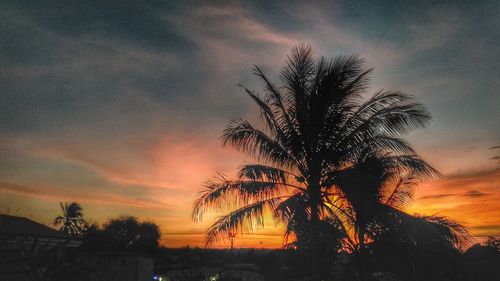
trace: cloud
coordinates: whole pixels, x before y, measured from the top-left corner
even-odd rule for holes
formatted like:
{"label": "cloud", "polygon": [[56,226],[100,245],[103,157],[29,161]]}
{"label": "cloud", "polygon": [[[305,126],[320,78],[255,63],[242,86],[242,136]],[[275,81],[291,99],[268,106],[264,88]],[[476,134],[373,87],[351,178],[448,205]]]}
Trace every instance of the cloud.
{"label": "cloud", "polygon": [[483,225],[471,227],[471,230],[476,233],[478,234],[476,235],[480,237],[495,236],[499,236],[500,234],[500,224],[487,224]]}
{"label": "cloud", "polygon": [[469,191],[462,193],[441,194],[436,194],[423,196],[418,199],[437,199],[455,196],[461,196],[473,198],[484,197],[484,196],[493,195],[490,193],[486,193],[475,190],[469,190]]}
{"label": "cloud", "polygon": [[408,211],[428,215],[433,215],[437,214],[449,217],[470,228],[473,235],[482,236],[489,232],[479,227],[500,224],[500,219],[497,203],[500,198],[500,193],[498,189],[500,182],[500,170],[495,169],[481,171],[449,175],[425,184],[417,189],[415,196],[417,198]]}
{"label": "cloud", "polygon": [[2,192],[19,194],[30,197],[50,199],[60,201],[74,201],[82,203],[89,203],[103,205],[111,204],[112,205],[130,206],[142,208],[154,208],[169,209],[169,207],[163,202],[151,199],[145,200],[143,201],[137,198],[127,198],[127,197],[111,193],[105,191],[97,194],[95,193],[86,193],[75,195],[70,194],[67,190],[54,189],[54,187],[42,186],[26,186],[4,182],[0,182],[0,191]]}
{"label": "cloud", "polygon": [[448,197],[452,196],[456,196],[458,194],[435,194],[433,195],[429,195],[418,198],[421,199],[436,199]]}
{"label": "cloud", "polygon": [[252,44],[261,43],[275,44],[287,46],[296,44],[296,40],[292,36],[288,36],[257,20],[255,18],[248,9],[245,9],[239,5],[226,5],[222,6],[210,5],[203,5],[194,9],[189,15],[194,17],[189,27],[195,31],[199,31],[191,35],[200,35],[206,37],[217,38],[222,39],[226,38],[230,41]]}
{"label": "cloud", "polygon": [[491,193],[486,193],[475,190],[471,190],[461,195],[464,196],[474,198],[488,196],[493,194]]}
{"label": "cloud", "polygon": [[18,17],[22,15],[30,18],[38,25],[66,37],[80,38],[85,37],[101,37],[116,41],[124,41],[143,47],[155,49],[168,49],[189,50],[189,42],[184,40],[180,34],[168,26],[163,19],[163,13],[177,10],[176,5],[170,2],[152,1],[141,3],[132,1],[118,2],[110,0],[74,1],[64,3],[49,0],[44,2],[34,1],[29,1],[6,3],[6,11],[14,14]]}

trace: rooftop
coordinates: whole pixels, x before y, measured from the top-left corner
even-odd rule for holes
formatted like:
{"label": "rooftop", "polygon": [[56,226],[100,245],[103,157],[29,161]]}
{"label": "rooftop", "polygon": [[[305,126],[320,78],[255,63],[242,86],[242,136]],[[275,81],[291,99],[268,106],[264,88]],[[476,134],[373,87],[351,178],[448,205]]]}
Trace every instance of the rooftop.
{"label": "rooftop", "polygon": [[36,222],[24,217],[20,217],[0,214],[0,234],[10,234],[8,235],[16,234],[20,234],[38,236],[42,236],[58,238],[71,238],[71,237],[63,233],[51,228],[47,226]]}

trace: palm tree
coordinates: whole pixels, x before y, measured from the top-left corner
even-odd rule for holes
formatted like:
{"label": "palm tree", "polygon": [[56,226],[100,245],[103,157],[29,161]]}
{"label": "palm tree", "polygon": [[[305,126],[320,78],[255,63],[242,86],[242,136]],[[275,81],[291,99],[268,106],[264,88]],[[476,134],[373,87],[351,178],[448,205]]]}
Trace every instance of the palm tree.
{"label": "palm tree", "polygon": [[[440,174],[416,155],[394,155],[381,151],[367,150],[356,162],[353,166],[330,173],[329,179],[341,197],[345,199],[343,209],[351,210],[348,222],[354,226],[354,231],[358,246],[353,248],[358,257],[359,274],[367,275],[365,256],[365,241],[371,241],[380,245],[391,246],[386,248],[401,248],[410,249],[413,245],[423,249],[426,244],[432,244],[434,248],[459,249],[471,243],[470,236],[465,228],[451,220],[443,217],[431,216],[413,216],[404,212],[405,207],[413,200],[413,195],[416,187],[421,181]],[[366,279],[365,275],[362,279]]]}
{"label": "palm tree", "polygon": [[446,226],[453,234],[450,238],[449,243],[444,243],[459,248],[469,243],[470,237],[465,229],[459,225],[449,220],[435,216],[412,216],[404,212],[405,207],[411,203],[416,186],[425,179],[440,174],[416,155],[380,155],[380,152],[370,152],[361,157],[354,166],[329,174],[331,182],[338,188],[339,193],[347,199],[343,202],[349,206],[344,207],[354,209],[354,216],[350,217],[354,223],[356,233],[358,233],[359,244],[363,245],[362,241],[368,239],[375,240],[380,233],[377,229],[380,225],[392,225],[392,220],[400,224],[413,220],[424,221],[437,225]]}
{"label": "palm tree", "polygon": [[62,216],[57,216],[54,221],[54,225],[60,225],[60,231],[68,234],[75,237],[80,237],[83,233],[85,226],[85,221],[83,218],[83,212],[82,214],[83,209],[78,203],[72,202],[71,204],[65,203],[64,206],[62,202],[60,205],[62,212]]}
{"label": "palm tree", "polygon": [[208,230],[206,236],[207,246],[227,237],[229,233],[253,231],[257,227],[262,227],[266,210],[271,212],[276,223],[283,223],[286,227],[286,238],[292,237],[314,251],[322,250],[321,243],[322,222],[328,222],[355,244],[347,235],[351,231],[348,223],[354,211],[346,208],[345,199],[350,197],[335,185],[334,173],[354,166],[367,151],[390,153],[395,156],[414,155],[414,151],[400,136],[416,128],[425,127],[431,118],[423,106],[415,102],[411,97],[400,92],[379,92],[368,98],[362,97],[369,83],[372,70],[363,68],[364,61],[355,55],[327,60],[323,58],[315,62],[309,45],[300,45],[293,49],[281,73],[282,87],[277,87],[267,78],[259,67],[254,66],[254,72],[265,84],[264,97],[246,88],[241,87],[259,107],[266,128],[260,130],[245,120],[232,121],[223,132],[222,142],[239,150],[254,158],[258,163],[241,165],[237,179],[231,179],[223,175],[206,184],[206,189],[200,192],[194,204],[193,219],[198,222],[207,211],[221,211],[232,210],[228,214],[219,218]]}

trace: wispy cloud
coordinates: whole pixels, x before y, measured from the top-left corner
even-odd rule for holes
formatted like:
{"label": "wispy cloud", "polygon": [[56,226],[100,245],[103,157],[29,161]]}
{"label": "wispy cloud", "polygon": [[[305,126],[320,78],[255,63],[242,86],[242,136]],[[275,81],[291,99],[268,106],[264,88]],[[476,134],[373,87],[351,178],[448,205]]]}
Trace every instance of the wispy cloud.
{"label": "wispy cloud", "polygon": [[471,190],[467,192],[461,195],[463,196],[473,198],[483,197],[485,196],[494,195],[491,193],[486,193],[475,190]]}
{"label": "wispy cloud", "polygon": [[104,191],[100,193],[83,193],[76,195],[63,189],[54,189],[54,187],[40,186],[26,186],[4,182],[0,182],[0,192],[13,193],[19,194],[30,197],[50,199],[60,201],[75,201],[83,203],[101,204],[106,205],[106,204],[137,207],[148,208],[159,208],[167,210],[171,208],[164,202],[158,201],[153,199],[143,200],[136,198],[129,198],[120,195],[114,194]]}
{"label": "wispy cloud", "polygon": [[[36,200],[52,203],[64,200],[79,200],[90,206],[92,215],[101,220],[118,213],[133,210],[145,217],[153,217],[172,232],[193,233],[184,242],[200,246],[203,232],[209,222],[197,226],[189,219],[192,201],[202,182],[214,175],[216,170],[231,175],[241,162],[248,159],[229,149],[221,149],[218,137],[227,121],[239,118],[258,119],[258,114],[236,85],[240,83],[255,90],[263,89],[249,70],[253,64],[261,65],[274,81],[279,80],[278,72],[290,48],[300,42],[310,42],[319,57],[358,53],[367,59],[367,66],[376,68],[372,87],[407,91],[428,106],[435,118],[434,126],[410,136],[420,153],[448,177],[422,187],[416,205],[417,210],[433,213],[438,209],[473,226],[480,226],[482,219],[498,216],[491,204],[498,196],[498,175],[494,172],[498,138],[498,74],[497,5],[463,7],[462,3],[428,6],[424,3],[392,4],[397,11],[387,16],[387,4],[357,6],[349,2],[312,3],[284,2],[263,3],[234,1],[191,3],[168,1],[153,3],[104,1],[90,3],[83,1],[72,5],[39,1],[3,3],[0,13],[2,43],[0,49],[0,130],[0,199],[3,204],[29,197],[23,208],[43,209],[45,213],[56,212],[57,208],[46,208]],[[267,239],[278,245],[278,238],[251,238],[254,246]],[[167,242],[182,245],[182,237]]]}
{"label": "wispy cloud", "polygon": [[498,187],[500,184],[500,170],[496,169],[491,170],[460,174],[450,175],[443,178],[428,183],[420,187],[417,191],[415,203],[411,206],[410,211],[431,215],[438,214],[450,217],[470,228],[474,235],[484,235],[487,231],[481,230],[480,226],[487,226],[500,223],[497,203],[500,198],[500,194]]}
{"label": "wispy cloud", "polygon": [[441,194],[436,194],[423,196],[418,199],[436,199],[449,197],[456,196],[462,196],[472,198],[484,197],[485,196],[492,195],[492,193],[486,193],[475,190],[471,190],[463,193]]}
{"label": "wispy cloud", "polygon": [[455,196],[458,194],[432,194],[434,195],[429,195],[420,197],[419,199],[436,199],[448,197]]}

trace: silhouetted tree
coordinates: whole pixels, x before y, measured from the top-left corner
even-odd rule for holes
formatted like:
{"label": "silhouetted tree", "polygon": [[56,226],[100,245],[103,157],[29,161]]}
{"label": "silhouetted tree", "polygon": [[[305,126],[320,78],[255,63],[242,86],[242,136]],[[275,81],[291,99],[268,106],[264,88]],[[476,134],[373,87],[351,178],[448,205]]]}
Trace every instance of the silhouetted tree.
{"label": "silhouetted tree", "polygon": [[79,249],[88,250],[105,250],[109,248],[111,237],[104,235],[103,230],[98,224],[94,222],[93,224],[88,224],[82,236],[82,244]]}
{"label": "silhouetted tree", "polygon": [[135,217],[127,216],[122,216],[110,220],[101,228],[95,224],[89,226],[85,234],[82,246],[83,249],[94,250],[131,250],[151,253],[157,249],[161,235],[159,226],[150,221],[140,222]]}
{"label": "silhouetted tree", "polygon": [[485,244],[486,247],[491,247],[489,248],[496,250],[494,251],[500,252],[500,239],[493,236],[489,236]]}
{"label": "silhouetted tree", "polygon": [[470,241],[470,236],[466,230],[458,224],[445,218],[432,216],[426,217],[414,216],[404,213],[404,208],[412,201],[415,188],[420,182],[439,173],[416,155],[392,155],[390,151],[378,150],[367,150],[356,162],[353,166],[333,172],[328,175],[330,180],[339,189],[339,197],[345,199],[343,210],[350,210],[348,220],[354,227],[358,246],[353,248],[358,257],[360,274],[367,275],[365,255],[365,241],[371,241],[390,249],[403,248],[409,251],[414,251],[416,246],[420,249],[445,249],[445,251],[456,250],[468,245]]}
{"label": "silhouetted tree", "polygon": [[484,245],[476,244],[469,248],[463,255],[464,260],[463,267],[466,271],[464,280],[479,280],[490,281],[497,280],[500,275],[500,267],[498,266],[500,263],[500,239],[493,237],[489,237],[487,241]]}
{"label": "silhouetted tree", "polygon": [[57,216],[54,221],[54,225],[60,226],[60,231],[68,234],[75,237],[81,237],[85,228],[85,221],[83,217],[83,209],[77,202],[73,202],[68,205],[68,203],[60,203],[62,214],[61,216]]}
{"label": "silhouetted tree", "polygon": [[225,130],[222,139],[224,145],[229,145],[256,159],[259,164],[246,164],[241,167],[237,179],[231,179],[221,174],[217,180],[208,183],[205,190],[201,191],[194,205],[193,218],[198,222],[207,210],[223,211],[229,209],[233,211],[219,219],[209,228],[206,237],[207,245],[227,236],[229,232],[237,231],[246,232],[263,225],[265,210],[269,209],[276,221],[287,226],[286,236],[295,238],[314,253],[311,257],[316,274],[322,275],[316,256],[323,250],[321,235],[321,221],[328,221],[346,238],[352,210],[346,209],[345,198],[349,199],[334,182],[336,172],[354,166],[366,151],[384,151],[395,156],[414,155],[413,149],[399,137],[412,129],[425,126],[430,121],[430,116],[422,105],[415,103],[411,97],[399,92],[379,92],[367,99],[363,99],[362,95],[368,87],[371,69],[364,69],[362,60],[358,56],[340,57],[331,60],[321,59],[315,63],[310,46],[301,45],[293,49],[281,73],[282,87],[277,87],[267,78],[259,67],[254,67],[254,72],[264,83],[266,88],[263,97],[243,87],[245,91],[259,107],[262,118],[266,126],[264,130],[257,129],[245,120],[232,121]]}

